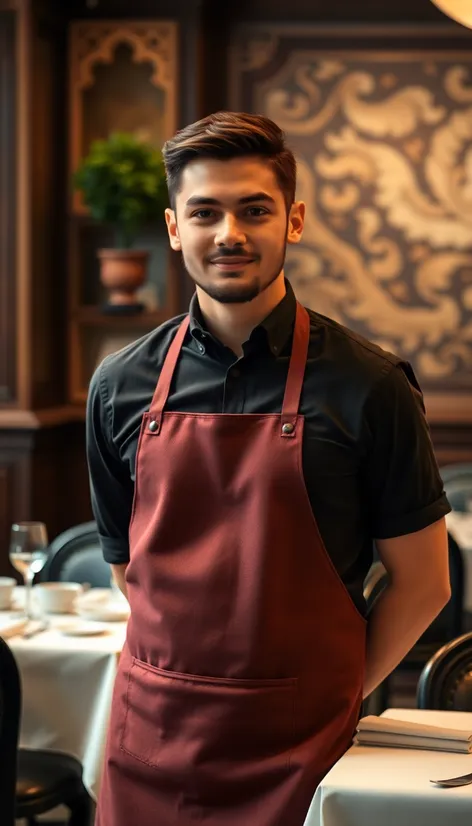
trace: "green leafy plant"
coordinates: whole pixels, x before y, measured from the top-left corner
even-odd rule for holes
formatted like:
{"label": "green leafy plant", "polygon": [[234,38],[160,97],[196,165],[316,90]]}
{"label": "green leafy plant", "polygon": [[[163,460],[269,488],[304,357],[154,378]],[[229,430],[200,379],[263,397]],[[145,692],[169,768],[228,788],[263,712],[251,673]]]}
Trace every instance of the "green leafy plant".
{"label": "green leafy plant", "polygon": [[111,224],[115,228],[117,247],[128,248],[132,246],[141,227],[149,223],[160,219],[167,204],[167,193],[164,166],[161,154],[151,146],[126,133],[114,133],[106,140],[97,140],[92,143],[88,156],[82,161],[73,178],[74,187],[82,193],[84,202],[93,218],[97,221]]}

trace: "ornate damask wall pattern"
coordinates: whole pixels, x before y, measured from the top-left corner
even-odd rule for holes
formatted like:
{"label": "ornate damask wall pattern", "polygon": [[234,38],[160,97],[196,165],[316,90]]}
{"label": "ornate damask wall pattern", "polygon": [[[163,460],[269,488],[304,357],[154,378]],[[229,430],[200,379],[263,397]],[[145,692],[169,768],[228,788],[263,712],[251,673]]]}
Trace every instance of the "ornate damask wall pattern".
{"label": "ornate damask wall pattern", "polygon": [[414,52],[310,48],[305,34],[274,61],[280,43],[272,31],[260,31],[252,37],[242,32],[234,49],[233,64],[237,80],[232,104],[268,115],[284,129],[298,159],[299,179],[297,197],[307,202],[307,216],[303,244],[289,249],[287,273],[301,302],[337,320],[411,361],[425,390],[470,397],[472,377],[472,52],[426,50]]}

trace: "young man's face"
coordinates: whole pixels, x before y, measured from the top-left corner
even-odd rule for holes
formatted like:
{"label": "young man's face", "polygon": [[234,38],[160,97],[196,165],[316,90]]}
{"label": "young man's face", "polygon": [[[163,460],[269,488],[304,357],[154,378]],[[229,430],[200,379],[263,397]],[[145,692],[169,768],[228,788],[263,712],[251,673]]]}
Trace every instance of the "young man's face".
{"label": "young man's face", "polygon": [[165,210],[171,248],[181,251],[187,271],[197,285],[212,298],[222,303],[239,303],[251,301],[278,277],[283,269],[287,243],[296,243],[300,240],[303,228],[304,204],[298,202],[292,206],[288,216],[283,194],[269,162],[254,156],[223,161],[212,159],[198,159],[187,165],[183,171],[180,190],[176,197],[175,211]]}

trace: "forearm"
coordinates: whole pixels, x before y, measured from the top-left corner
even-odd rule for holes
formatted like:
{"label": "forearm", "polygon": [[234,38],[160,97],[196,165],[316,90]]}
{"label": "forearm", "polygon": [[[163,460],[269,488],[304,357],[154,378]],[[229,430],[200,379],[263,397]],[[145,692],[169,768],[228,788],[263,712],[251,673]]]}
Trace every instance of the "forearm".
{"label": "forearm", "polygon": [[368,696],[395,668],[409,651],[444,606],[448,597],[442,592],[416,589],[410,585],[390,584],[378,599],[369,617],[367,631],[366,665],[364,685],[364,697]]}
{"label": "forearm", "polygon": [[119,564],[121,565],[113,564],[111,566],[112,574],[114,582],[124,595],[127,599],[126,571],[128,563],[124,564]]}

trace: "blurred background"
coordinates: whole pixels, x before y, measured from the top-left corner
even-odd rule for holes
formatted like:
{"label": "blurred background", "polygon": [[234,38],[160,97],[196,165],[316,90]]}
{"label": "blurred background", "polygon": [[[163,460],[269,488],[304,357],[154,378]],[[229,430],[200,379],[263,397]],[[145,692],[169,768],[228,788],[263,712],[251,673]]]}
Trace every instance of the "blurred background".
{"label": "blurred background", "polygon": [[[291,0],[290,4],[264,0],[171,0],[0,0],[0,574],[12,573],[7,555],[11,522],[36,518],[46,523],[50,540],[69,527],[91,520],[84,442],[84,412],[89,379],[99,359],[187,308],[192,287],[177,258],[169,251],[162,214],[165,203],[159,148],[176,129],[215,110],[227,108],[267,114],[283,126],[299,162],[299,197],[307,201],[308,213],[304,242],[290,253],[286,270],[300,300],[411,360],[424,390],[434,444],[441,467],[472,461],[472,31],[447,17],[429,0]],[[132,169],[141,170],[152,188],[152,198],[140,191]],[[470,500],[467,487],[457,508],[468,511]]]}

